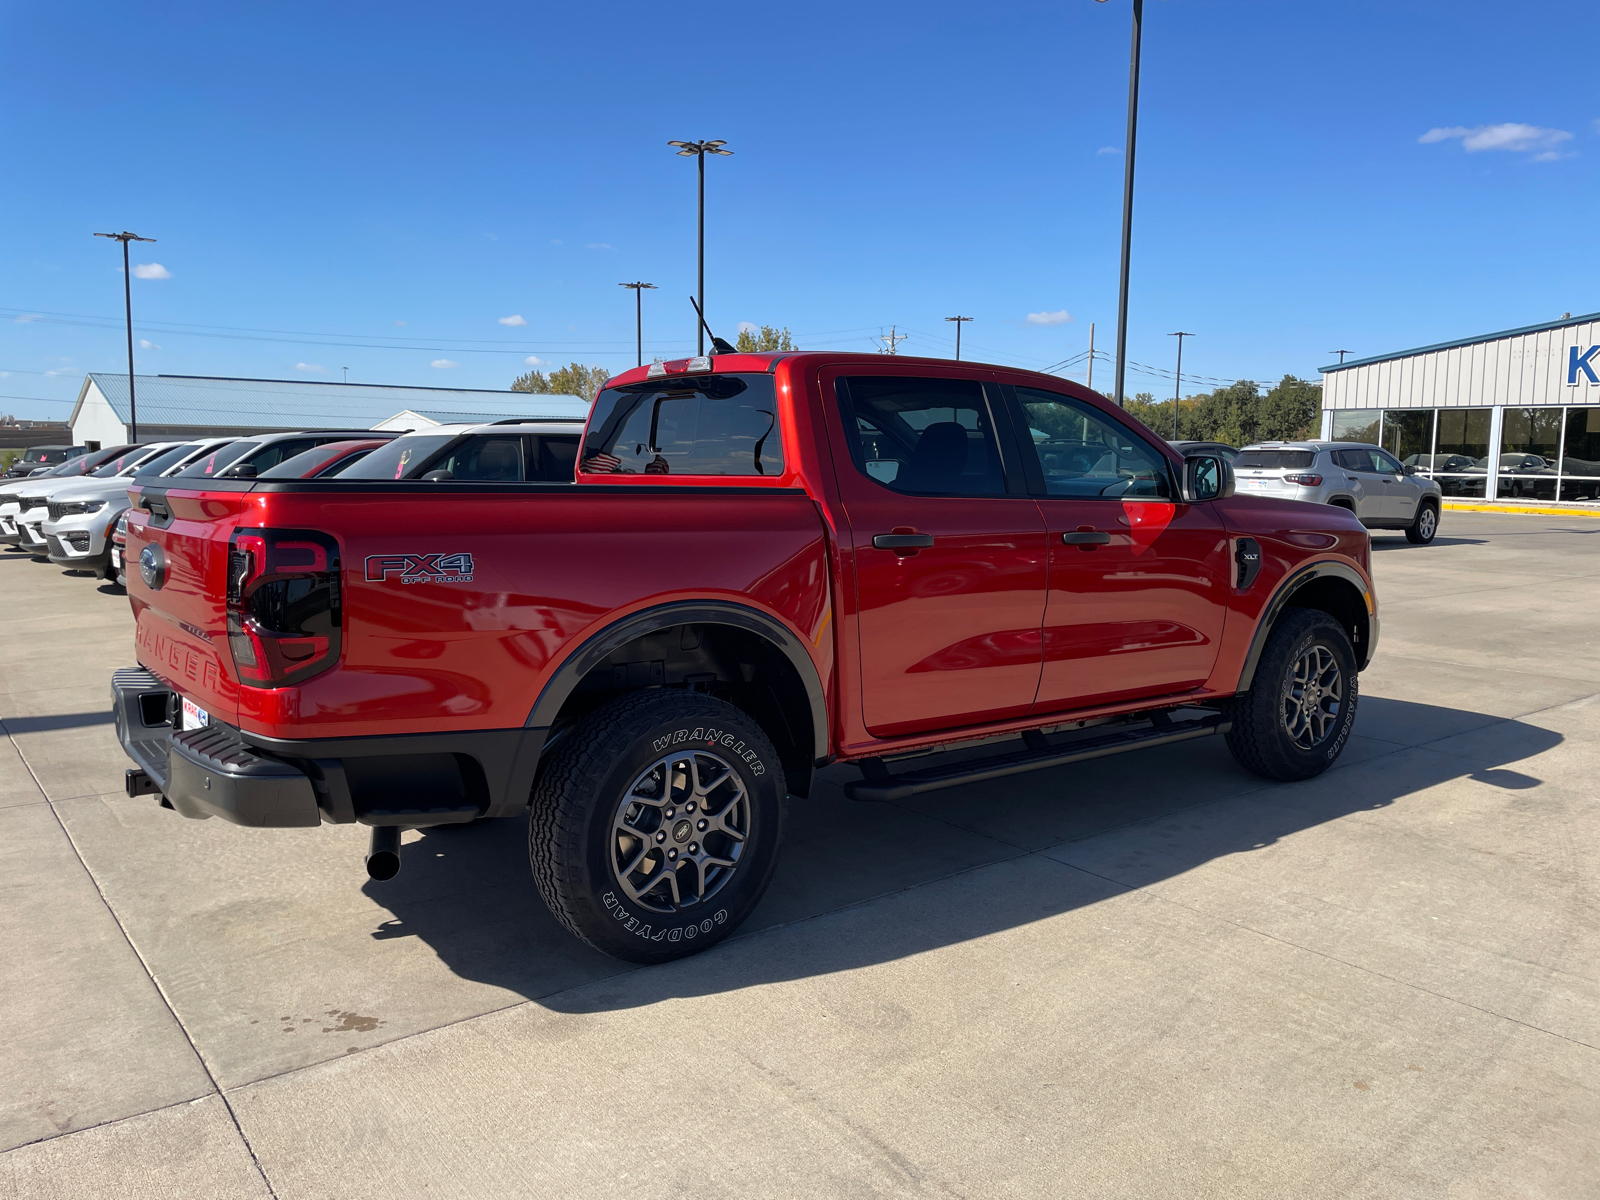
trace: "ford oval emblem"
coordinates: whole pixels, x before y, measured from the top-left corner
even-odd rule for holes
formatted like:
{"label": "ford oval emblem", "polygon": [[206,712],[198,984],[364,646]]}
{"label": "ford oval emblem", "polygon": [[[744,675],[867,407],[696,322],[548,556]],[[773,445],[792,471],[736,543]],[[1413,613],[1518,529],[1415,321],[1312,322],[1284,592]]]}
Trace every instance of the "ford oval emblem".
{"label": "ford oval emblem", "polygon": [[163,552],[158,545],[152,543],[146,545],[141,552],[139,559],[139,569],[142,580],[150,589],[159,590],[166,583],[167,566]]}

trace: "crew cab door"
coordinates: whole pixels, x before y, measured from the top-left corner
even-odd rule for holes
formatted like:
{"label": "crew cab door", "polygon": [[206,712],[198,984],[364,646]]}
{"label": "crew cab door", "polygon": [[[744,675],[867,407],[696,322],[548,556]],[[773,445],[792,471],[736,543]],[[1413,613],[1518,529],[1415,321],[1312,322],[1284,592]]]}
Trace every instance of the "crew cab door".
{"label": "crew cab door", "polygon": [[1208,677],[1218,654],[1230,585],[1230,538],[1211,504],[1179,504],[1167,458],[1136,432],[1085,400],[1021,385],[1009,390],[1030,483],[1046,521],[1049,552],[1048,598],[1043,627],[1043,665],[1036,714],[1180,692],[1200,687]]}
{"label": "crew cab door", "polygon": [[1039,508],[1027,494],[1013,442],[1002,435],[1001,399],[993,383],[973,371],[852,367],[823,371],[820,382],[825,405],[837,419],[833,435],[836,474],[853,541],[862,716],[868,733],[882,738],[1024,716],[1034,701],[1040,673],[1040,624],[1044,610],[1045,540]]}

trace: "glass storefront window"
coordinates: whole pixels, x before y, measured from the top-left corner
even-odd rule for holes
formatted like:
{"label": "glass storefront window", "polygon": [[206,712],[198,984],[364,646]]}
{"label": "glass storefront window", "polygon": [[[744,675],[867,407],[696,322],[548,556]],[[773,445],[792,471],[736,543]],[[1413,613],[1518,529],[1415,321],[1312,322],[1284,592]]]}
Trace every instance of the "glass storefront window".
{"label": "glass storefront window", "polygon": [[1497,496],[1501,497],[1555,500],[1557,491],[1557,469],[1563,412],[1561,408],[1506,408],[1503,413],[1502,438]]}
{"label": "glass storefront window", "polygon": [[1560,498],[1564,500],[1592,500],[1600,498],[1600,407],[1574,407],[1566,410],[1566,421],[1560,470],[1562,475]]}
{"label": "glass storefront window", "polygon": [[1379,445],[1379,438],[1381,413],[1374,410],[1340,410],[1333,413],[1331,439],[1335,441],[1361,442]]}
{"label": "glass storefront window", "polygon": [[1486,493],[1487,461],[1490,450],[1489,440],[1492,412],[1488,409],[1442,409],[1438,411],[1436,437],[1431,465],[1432,474],[1446,496],[1484,497]]}
{"label": "glass storefront window", "polygon": [[1387,410],[1383,415],[1381,446],[1405,465],[1417,468],[1419,473],[1430,474],[1432,469],[1431,457],[1433,442],[1435,410]]}

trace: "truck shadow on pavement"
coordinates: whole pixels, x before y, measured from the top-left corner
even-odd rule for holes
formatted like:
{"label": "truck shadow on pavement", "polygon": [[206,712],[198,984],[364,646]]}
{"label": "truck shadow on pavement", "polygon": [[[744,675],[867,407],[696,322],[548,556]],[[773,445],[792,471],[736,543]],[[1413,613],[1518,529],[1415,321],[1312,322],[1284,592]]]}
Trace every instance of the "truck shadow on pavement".
{"label": "truck shadow on pavement", "polygon": [[502,987],[563,1013],[602,1011],[870,966],[1005,930],[1154,885],[1224,856],[1260,850],[1302,830],[1399,803],[1441,783],[1461,779],[1506,792],[1507,804],[1525,805],[1541,780],[1505,764],[1523,763],[1563,742],[1561,734],[1521,722],[1457,709],[1364,696],[1354,736],[1339,765],[1319,778],[1296,784],[1270,784],[1239,769],[1219,737],[926,795],[901,804],[861,804],[844,799],[842,787],[855,770],[841,766],[824,771],[810,799],[790,801],[782,863],[761,906],[732,939],[708,953],[662,967],[640,968],[592,952],[555,923],[533,885],[527,860],[525,819],[424,831],[406,844],[403,871],[393,882],[365,884],[365,893],[395,916],[372,933],[373,938],[419,937],[459,976]]}

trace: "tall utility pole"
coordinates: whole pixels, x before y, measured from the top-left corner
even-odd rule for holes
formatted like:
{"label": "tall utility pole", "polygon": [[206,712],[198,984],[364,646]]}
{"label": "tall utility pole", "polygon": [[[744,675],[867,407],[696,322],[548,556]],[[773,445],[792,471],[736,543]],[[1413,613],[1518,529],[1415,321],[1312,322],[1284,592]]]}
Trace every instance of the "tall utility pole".
{"label": "tall utility pole", "polygon": [[878,340],[885,342],[888,346],[887,351],[880,352],[893,356],[897,354],[897,345],[899,341],[908,339],[909,335],[898,335],[896,331],[897,326],[892,326],[890,335],[881,336]]}
{"label": "tall utility pole", "polygon": [[1128,114],[1125,153],[1125,172],[1117,337],[1114,401],[1121,408],[1125,403],[1124,396],[1132,216],[1140,55],[1142,32],[1142,0],[1132,0],[1132,26]]}
{"label": "tall utility pole", "polygon": [[[697,323],[697,355],[704,356],[705,295],[704,290],[704,244],[705,155],[710,154],[731,156],[733,152],[723,149],[726,140],[703,140],[698,142],[678,141],[668,141],[670,146],[678,147],[678,155],[688,157],[697,157],[699,182],[698,201],[698,278],[697,293],[700,319]],[[642,345],[640,356],[642,361]]]}
{"label": "tall utility pole", "polygon": [[131,313],[131,276],[129,260],[129,242],[134,241],[154,243],[155,239],[144,238],[127,231],[119,233],[97,233],[93,235],[121,241],[124,261],[125,303],[127,336],[128,376],[130,395],[130,442],[138,443]]}
{"label": "tall utility pole", "polygon": [[621,283],[620,286],[634,290],[636,297],[636,323],[637,365],[642,366],[642,290],[656,290],[656,285],[640,281],[629,283]]}
{"label": "tall utility pole", "polygon": [[1330,353],[1336,353],[1340,356],[1339,359],[1341,365],[1344,362],[1345,356],[1352,351],[1342,349],[1328,352]]}
{"label": "tall utility pole", "polygon": [[1177,365],[1176,370],[1174,404],[1174,441],[1178,440],[1178,412],[1181,387],[1181,359],[1183,340],[1187,336],[1196,336],[1189,332],[1175,332],[1168,335],[1178,337]]}
{"label": "tall utility pole", "polygon": [[1087,382],[1086,386],[1092,391],[1092,379],[1095,349],[1095,323],[1091,322],[1089,338],[1088,371]]}
{"label": "tall utility pole", "polygon": [[956,337],[955,360],[959,362],[961,357],[960,348],[962,323],[969,322],[975,319],[969,316],[953,316],[944,318],[945,321],[956,323]]}

